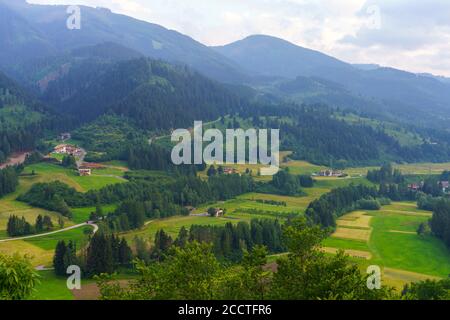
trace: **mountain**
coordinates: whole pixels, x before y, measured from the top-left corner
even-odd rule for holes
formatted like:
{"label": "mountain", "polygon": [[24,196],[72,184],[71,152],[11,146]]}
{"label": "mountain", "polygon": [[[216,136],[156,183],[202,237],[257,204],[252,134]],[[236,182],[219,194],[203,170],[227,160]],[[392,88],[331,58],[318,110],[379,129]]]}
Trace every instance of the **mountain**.
{"label": "mountain", "polygon": [[60,55],[77,48],[96,45],[107,42],[117,43],[134,50],[146,56],[171,62],[187,65],[211,78],[226,82],[240,82],[246,80],[246,75],[232,62],[211,49],[187,36],[152,23],[142,21],[123,15],[112,13],[109,9],[81,6],[81,30],[69,30],[66,26],[66,21],[69,16],[66,12],[68,6],[56,5],[32,5],[23,0],[0,0],[0,42],[2,49],[0,55],[0,67],[9,70],[11,64],[16,65],[32,59]]}
{"label": "mountain", "polygon": [[80,122],[90,121],[106,113],[110,112],[127,117],[136,121],[140,127],[146,130],[168,129],[179,127],[191,127],[195,120],[211,120],[237,110],[242,106],[244,99],[228,87],[215,81],[211,80],[188,68],[146,58],[110,63],[87,62],[70,69],[58,79],[50,82],[42,98],[46,102],[62,113],[71,115]]}
{"label": "mountain", "polygon": [[237,63],[246,70],[256,74],[267,76],[272,76],[284,78],[295,78],[298,76],[319,76],[323,72],[332,70],[351,72],[355,69],[349,65],[334,58],[313,50],[308,49],[297,46],[287,41],[274,37],[262,35],[254,35],[225,46],[213,47],[213,49]]}
{"label": "mountain", "polygon": [[[354,66],[318,52],[300,47],[281,39],[268,36],[258,35],[249,37],[222,47],[213,47],[216,51],[237,63],[243,69],[256,75],[261,75],[281,78],[272,83],[278,88],[280,81],[295,82],[299,76],[303,82],[310,77],[314,81],[321,79],[326,80],[328,84],[333,83],[341,87],[356,99],[376,102],[371,104],[373,114],[389,112],[392,117],[418,124],[428,126],[438,126],[442,128],[448,128],[448,121],[450,117],[450,83],[434,78],[391,68],[368,66]],[[299,85],[298,92],[290,92],[291,97],[294,94],[298,96],[306,95],[310,96],[314,93]],[[296,83],[282,85],[293,88]],[[362,106],[358,109],[368,110],[366,106]],[[318,94],[317,101],[321,100],[322,95]],[[331,88],[332,92],[336,88]]]}
{"label": "mountain", "polygon": [[369,70],[375,70],[381,68],[381,66],[377,64],[352,64],[352,66],[359,69],[368,71]]}
{"label": "mountain", "polygon": [[11,4],[15,4],[15,8],[19,9],[16,4],[11,1],[0,0],[0,48],[0,65],[6,68],[11,65],[15,65],[21,61],[25,61],[43,56],[54,54],[56,51],[44,34],[18,12],[15,11],[10,8]]}
{"label": "mountain", "polygon": [[44,57],[31,59],[15,66],[10,69],[10,72],[24,87],[38,95],[45,93],[50,83],[57,80],[71,71],[84,72],[90,74],[99,66],[121,61],[136,59],[144,56],[138,52],[115,43],[111,43],[107,42],[96,45],[78,48],[66,53]]}

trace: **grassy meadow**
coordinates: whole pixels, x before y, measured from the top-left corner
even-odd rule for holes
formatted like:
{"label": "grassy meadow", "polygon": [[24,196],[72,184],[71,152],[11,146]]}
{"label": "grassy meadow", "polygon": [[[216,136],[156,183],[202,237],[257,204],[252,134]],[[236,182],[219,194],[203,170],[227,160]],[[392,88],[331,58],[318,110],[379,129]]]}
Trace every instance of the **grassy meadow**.
{"label": "grassy meadow", "polygon": [[[338,221],[338,227],[336,233],[324,241],[323,245],[327,248],[345,249],[350,255],[352,250],[369,253],[370,258],[366,261],[362,259],[354,259],[363,266],[372,265],[378,265],[384,268],[385,278],[385,283],[400,288],[408,282],[431,278],[446,278],[450,273],[450,252],[441,241],[431,235],[419,236],[416,231],[420,224],[427,221],[431,216],[431,212],[417,209],[414,203],[401,202],[382,207],[379,211],[365,211],[356,220],[354,213],[341,217]],[[369,231],[369,237],[365,239],[359,237],[361,229]],[[349,226],[349,221],[353,221],[353,226]],[[361,219],[366,219],[362,223]]]}

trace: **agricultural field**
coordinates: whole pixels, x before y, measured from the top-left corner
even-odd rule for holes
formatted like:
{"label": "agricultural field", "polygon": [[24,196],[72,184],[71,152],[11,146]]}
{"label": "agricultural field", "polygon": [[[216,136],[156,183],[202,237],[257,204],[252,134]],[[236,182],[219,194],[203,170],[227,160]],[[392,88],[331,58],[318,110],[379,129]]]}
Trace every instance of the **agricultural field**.
{"label": "agricultural field", "polygon": [[[291,214],[303,214],[307,208],[310,202],[316,199],[322,195],[339,186],[344,186],[354,183],[361,183],[370,184],[370,182],[363,178],[354,179],[330,178],[319,178],[313,188],[306,188],[302,190],[307,194],[299,197],[257,193],[248,193],[227,201],[212,203],[195,208],[191,216],[181,216],[147,222],[147,225],[143,229],[122,234],[129,240],[133,240],[136,235],[154,242],[154,236],[158,230],[163,229],[173,237],[177,236],[180,229],[184,226],[188,228],[192,225],[224,225],[230,222],[234,224],[243,221],[249,221],[253,219],[277,219],[282,220],[287,218]],[[206,214],[209,207],[226,209],[226,213],[225,217],[213,218],[206,216],[199,216],[197,215]],[[287,206],[279,205],[273,205],[258,202],[258,200],[269,201],[285,202]]]}
{"label": "agricultural field", "polygon": [[31,180],[31,184],[38,182],[60,181],[67,184],[80,192],[86,192],[93,189],[100,189],[108,185],[118,183],[122,183],[127,181],[123,178],[123,171],[115,168],[98,169],[94,169],[91,176],[80,177],[75,170],[68,169],[55,164],[45,163],[39,163],[26,167],[23,174],[32,174],[33,172],[38,176],[29,178]]}
{"label": "agricultural field", "polygon": [[[401,289],[404,283],[430,278],[443,278],[450,272],[450,253],[440,241],[430,236],[422,238],[415,233],[419,224],[429,219],[431,213],[417,209],[415,203],[399,202],[384,207],[379,211],[360,211],[351,213],[339,219],[336,233],[324,241],[324,251],[328,254],[334,254],[339,250],[344,250],[360,267],[364,273],[367,266],[375,264],[383,267],[385,283]],[[343,178],[315,177],[314,188],[304,188],[305,196],[294,197],[257,193],[248,193],[227,201],[212,203],[195,208],[191,216],[180,216],[148,221],[142,229],[121,234],[131,245],[136,236],[152,242],[157,231],[163,229],[175,239],[183,226],[188,228],[192,225],[215,225],[222,226],[228,223],[248,222],[252,219],[285,219],[292,214],[303,214],[310,202],[333,189],[354,183],[372,185],[368,180],[361,176],[364,168],[345,170],[351,176]],[[42,163],[26,167],[24,173],[20,178],[20,186],[16,192],[0,199],[0,240],[8,237],[5,231],[6,221],[11,213],[25,217],[29,222],[33,222],[38,214],[49,214],[55,222],[60,215],[56,213],[31,207],[15,200],[19,194],[25,192],[35,183],[59,180],[82,192],[103,187],[109,184],[127,181],[122,177],[128,170],[126,163],[118,161],[103,163],[107,168],[93,171],[92,177],[79,177],[76,172],[54,164]],[[79,248],[85,246],[88,238],[88,232],[92,227],[88,226],[39,238],[0,243],[0,252],[18,252],[32,256],[32,261],[35,266],[51,266],[55,245],[60,240],[75,240]],[[74,294],[67,289],[64,280],[54,276],[51,271],[41,271],[42,281],[33,298],[38,299],[74,299]],[[295,174],[310,174],[325,168],[301,161],[289,161],[281,164]],[[65,227],[87,221],[91,212],[95,211],[95,206],[84,208],[72,208],[74,216],[73,221],[66,220]],[[202,216],[209,207],[226,208],[226,216],[217,218]],[[423,170],[424,165],[410,165],[410,172],[417,174]],[[116,210],[117,204],[101,207],[105,214]],[[436,165],[436,171],[446,168],[447,164]],[[246,166],[236,167],[239,172],[245,172]],[[275,201],[279,204],[268,204],[263,201]],[[256,175],[256,179],[267,179]]]}
{"label": "agricultural field", "polygon": [[360,211],[351,213],[340,218],[337,222],[338,226],[336,232],[329,238],[325,240],[323,244],[327,252],[331,252],[335,249],[342,249],[355,258],[362,266],[371,265],[378,265],[384,268],[384,272],[386,284],[401,288],[405,283],[430,278],[446,278],[450,273],[450,252],[441,241],[430,235],[419,236],[416,231],[420,224],[427,221],[431,216],[431,212],[424,211],[417,209],[414,203],[400,202],[383,207],[380,211]]}
{"label": "agricultural field", "polygon": [[[67,169],[54,164],[44,163],[40,163],[26,167],[19,179],[19,186],[15,192],[0,199],[0,240],[9,238],[6,232],[6,225],[10,215],[23,216],[30,223],[34,225],[37,215],[47,215],[51,217],[55,226],[61,214],[38,208],[32,207],[25,203],[15,200],[19,195],[25,193],[33,184],[41,182],[60,181],[65,183],[81,192],[85,192],[92,189],[98,189],[110,184],[126,182],[122,177],[126,169],[119,165],[101,170],[94,170],[93,175],[88,177],[81,177],[73,170]],[[79,247],[85,244],[87,239],[86,230],[92,230],[92,227],[82,227],[46,236],[24,240],[18,240],[10,242],[0,242],[0,252],[5,253],[11,253],[18,252],[22,254],[29,254],[32,258],[32,263],[37,266],[40,265],[51,266],[55,245],[60,240],[71,240],[76,241]],[[90,213],[96,208],[82,208],[80,209],[74,209],[74,220],[69,220],[63,217],[65,228],[87,221]],[[104,207],[105,213],[115,209],[115,205]]]}
{"label": "agricultural field", "polygon": [[14,254],[16,252],[22,255],[28,255],[31,257],[31,261],[34,266],[42,266],[51,267],[55,248],[58,241],[62,240],[69,241],[75,241],[79,249],[86,244],[88,237],[87,232],[92,230],[91,225],[79,228],[70,230],[50,235],[24,240],[18,240],[6,242],[0,242],[0,253]]}
{"label": "agricultural field", "polygon": [[[401,170],[403,174],[408,175],[439,175],[446,170],[450,170],[450,163],[416,163],[412,164],[393,164],[393,167]],[[365,176],[369,170],[378,169],[380,167],[362,167],[358,168],[349,168],[344,171],[351,176],[358,176],[362,175]]]}

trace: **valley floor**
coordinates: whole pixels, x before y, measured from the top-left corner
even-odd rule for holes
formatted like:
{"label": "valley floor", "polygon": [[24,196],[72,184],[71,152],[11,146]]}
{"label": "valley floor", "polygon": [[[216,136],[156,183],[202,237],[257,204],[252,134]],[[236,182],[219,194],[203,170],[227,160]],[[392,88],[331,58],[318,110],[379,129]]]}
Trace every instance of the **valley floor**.
{"label": "valley floor", "polygon": [[[351,213],[339,219],[337,232],[323,242],[325,252],[333,254],[341,249],[346,251],[364,272],[369,265],[382,266],[385,284],[401,288],[405,283],[430,278],[445,278],[450,272],[450,253],[443,243],[431,236],[420,237],[415,233],[419,224],[429,219],[432,213],[416,209],[416,203],[401,202],[382,207],[381,211],[360,211]],[[142,229],[122,234],[131,244],[136,235],[152,242],[157,231],[161,228],[175,238],[182,226],[188,228],[192,225],[224,225],[230,222],[234,224],[240,221],[249,221],[254,218],[264,218],[284,220],[291,214],[303,214],[311,201],[337,187],[357,183],[372,184],[363,177],[365,168],[347,170],[352,174],[346,178],[317,178],[314,187],[304,189],[307,195],[300,197],[292,197],[269,194],[249,193],[228,201],[208,204],[195,209],[190,216],[176,216],[171,218],[148,221]],[[17,196],[26,191],[33,183],[59,180],[82,192],[99,188],[112,183],[121,183],[125,181],[122,177],[127,169],[125,163],[111,162],[105,170],[94,170],[92,177],[78,177],[75,172],[56,165],[43,163],[27,167],[20,179],[20,186],[16,192],[0,199],[0,239],[8,238],[5,230],[8,217],[12,214],[23,216],[32,223],[38,214],[46,214],[57,220],[60,214],[31,207],[16,200]],[[89,225],[43,237],[0,243],[0,252],[9,253],[18,252],[31,255],[35,266],[51,267],[54,249],[59,240],[75,240],[79,248],[86,245]],[[67,289],[65,279],[55,277],[52,271],[40,271],[42,283],[33,297],[35,299],[66,299],[83,298],[82,294],[75,294]],[[294,174],[310,174],[322,168],[299,160],[283,164]],[[86,222],[95,208],[73,208],[74,217],[72,221],[65,220],[65,227]],[[213,218],[201,215],[211,206],[227,209],[225,217]],[[411,165],[412,171],[417,170],[421,172],[426,165]],[[286,205],[270,205],[261,201],[273,200]],[[117,205],[110,205],[103,208],[105,212],[113,211]],[[96,287],[91,280],[88,287],[90,294]],[[439,169],[450,168],[449,164],[439,164]],[[238,170],[247,169],[243,167]]]}

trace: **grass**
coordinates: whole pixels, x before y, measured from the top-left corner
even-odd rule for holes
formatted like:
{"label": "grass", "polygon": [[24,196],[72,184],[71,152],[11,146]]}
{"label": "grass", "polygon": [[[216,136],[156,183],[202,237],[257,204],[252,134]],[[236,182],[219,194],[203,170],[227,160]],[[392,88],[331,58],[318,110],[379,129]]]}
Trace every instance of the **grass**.
{"label": "grass", "polygon": [[322,170],[326,169],[326,167],[322,166],[315,165],[305,161],[290,161],[286,163],[283,163],[281,166],[285,168],[288,167],[291,174],[302,175],[311,175],[314,173],[320,172]]}
{"label": "grass", "polygon": [[79,249],[86,244],[87,238],[83,231],[88,228],[93,229],[89,225],[83,228],[79,228],[63,232],[42,237],[25,240],[20,240],[0,243],[0,252],[6,254],[12,254],[17,253],[30,256],[32,264],[35,266],[45,265],[46,266],[51,266],[55,248],[58,241],[63,240],[67,241],[72,240],[76,242]]}
{"label": "grass", "polygon": [[[45,182],[60,181],[74,188],[80,192],[85,192],[94,189],[100,189],[111,184],[127,182],[121,177],[124,172],[115,168],[109,168],[93,171],[93,175],[88,177],[79,177],[75,170],[71,170],[54,164],[44,163],[40,163],[26,167],[20,179],[19,186],[15,192],[0,199],[0,231],[5,230],[9,216],[13,214],[20,217],[24,216],[27,221],[34,224],[35,220],[38,215],[50,215],[55,225],[61,215],[58,213],[32,207],[16,200],[19,195],[25,193],[33,184]],[[88,214],[80,215],[80,218],[76,217],[73,222],[85,222],[81,219],[89,216],[90,211]],[[66,228],[74,223],[64,218]],[[0,238],[6,238],[5,233],[0,233]],[[34,171],[35,175],[29,175]]]}
{"label": "grass", "polygon": [[30,300],[73,300],[74,297],[72,293],[67,287],[66,281],[67,279],[63,277],[59,277],[55,275],[53,271],[39,271],[40,279],[40,284],[36,285],[35,291],[29,299]]}
{"label": "grass", "polygon": [[124,174],[121,170],[108,168],[108,169],[93,170],[92,176],[81,177],[75,170],[65,168],[58,165],[46,163],[39,163],[26,167],[23,174],[30,174],[34,171],[37,177],[26,177],[30,180],[35,180],[31,183],[41,182],[60,181],[67,184],[80,192],[86,192],[90,190],[98,190],[108,185],[126,182],[126,180],[120,177]]}
{"label": "grass", "polygon": [[[72,220],[76,223],[82,223],[88,221],[91,213],[96,211],[96,207],[84,207],[82,208],[73,208],[72,210],[73,216]],[[105,205],[107,206],[102,206],[103,213],[106,214],[115,211],[117,205]]]}
{"label": "grass", "polygon": [[49,250],[53,251],[55,249],[57,242],[62,240],[69,241],[71,240],[75,242],[79,248],[85,244],[87,240],[87,235],[86,237],[85,231],[92,230],[93,226],[87,226],[78,228],[66,231],[37,238],[33,238],[25,240],[24,241],[45,250]]}
{"label": "grass", "polygon": [[[17,201],[16,198],[21,194],[27,191],[34,183],[43,182],[45,181],[45,177],[36,175],[37,176],[21,176],[19,186],[16,191],[0,199],[0,238],[7,238],[6,233],[2,233],[6,228],[7,222],[9,218],[13,214],[20,217],[24,216],[27,221],[33,224],[35,223],[36,218],[39,214],[43,215],[47,215],[51,217],[56,226],[58,219],[61,215],[58,213],[38,208],[35,208],[25,203]],[[70,226],[74,223],[63,217],[66,227]]]}
{"label": "grass", "polygon": [[180,230],[183,226],[188,228],[192,225],[224,225],[229,222],[237,223],[239,220],[224,218],[199,217],[191,216],[177,216],[174,217],[152,221],[140,230],[129,232],[122,234],[127,240],[133,240],[136,236],[153,241],[155,235],[158,230],[162,229],[175,239],[177,237]]}
{"label": "grass", "polygon": [[322,246],[329,247],[340,249],[347,249],[354,250],[369,251],[369,247],[367,242],[365,241],[352,240],[348,239],[343,239],[330,237],[330,238],[325,239]]}
{"label": "grass", "polygon": [[[411,164],[394,164],[394,168],[400,169],[403,174],[412,175],[439,175],[446,170],[450,170],[450,163],[415,163]],[[358,168],[349,168],[345,170],[346,173],[353,176],[360,175],[366,175],[369,170],[379,169],[379,167],[362,167]]]}
{"label": "grass", "polygon": [[382,122],[378,120],[369,118],[362,117],[354,114],[347,114],[344,116],[339,114],[336,118],[347,122],[351,124],[364,124],[372,127],[377,129],[383,126],[385,133],[390,136],[397,140],[402,146],[414,146],[422,144],[424,140],[421,136],[411,131],[409,131],[402,127],[397,124],[385,121]]}
{"label": "grass", "polygon": [[[368,263],[381,266],[386,270],[386,284],[400,288],[408,282],[438,277],[445,278],[450,274],[450,252],[440,240],[432,236],[419,237],[416,232],[419,225],[429,219],[432,213],[415,208],[415,203],[398,202],[384,207],[379,211],[369,211],[366,213],[372,217],[370,221],[371,233],[369,241],[360,241],[353,239],[344,239],[332,237],[326,239],[323,243],[325,247],[348,250],[356,250],[367,251],[372,254],[372,260],[364,262],[364,266]],[[341,221],[347,221],[355,215],[350,214],[340,218]]]}
{"label": "grass", "polygon": [[398,215],[382,211],[375,214],[372,220],[373,233],[369,245],[371,250],[378,259],[387,267],[440,277],[447,277],[450,272],[450,253],[442,241],[432,236],[421,237],[417,234],[395,233],[391,230],[410,231],[415,232],[420,223],[428,219],[421,216],[410,216]]}
{"label": "grass", "polygon": [[128,163],[126,161],[112,160],[114,161],[110,161],[101,163],[102,164],[111,167],[121,168],[123,172],[124,171],[128,171],[129,170]]}

